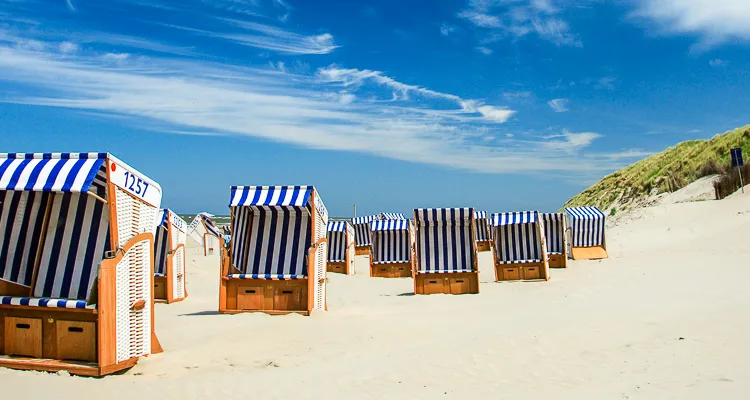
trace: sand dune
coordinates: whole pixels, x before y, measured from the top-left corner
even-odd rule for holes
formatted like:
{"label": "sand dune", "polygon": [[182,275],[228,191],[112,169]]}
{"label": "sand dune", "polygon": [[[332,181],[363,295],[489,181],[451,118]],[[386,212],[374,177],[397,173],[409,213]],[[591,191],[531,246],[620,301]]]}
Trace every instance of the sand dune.
{"label": "sand dune", "polygon": [[750,303],[750,193],[721,201],[669,204],[633,211],[608,232],[609,260],[570,263],[568,270],[553,270],[550,282],[494,283],[491,253],[481,253],[481,294],[460,296],[411,296],[412,281],[367,278],[367,258],[357,259],[357,276],[329,275],[328,312],[306,317],[294,315],[274,317],[262,314],[218,315],[218,257],[203,257],[197,248],[190,249],[189,297],[185,302],[157,306],[157,332],[166,352],[146,358],[122,375],[94,379],[0,369],[3,398],[108,399],[156,398],[161,399],[299,399],[531,398],[656,398],[663,399],[746,398],[750,390],[750,318],[746,318]]}

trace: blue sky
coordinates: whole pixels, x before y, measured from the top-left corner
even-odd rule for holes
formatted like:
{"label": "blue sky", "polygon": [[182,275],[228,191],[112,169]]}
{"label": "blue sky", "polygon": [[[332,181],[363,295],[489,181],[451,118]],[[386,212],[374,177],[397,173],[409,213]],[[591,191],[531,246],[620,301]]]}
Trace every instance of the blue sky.
{"label": "blue sky", "polygon": [[0,0],[0,149],[11,152],[72,151],[109,151],[162,184],[165,205],[179,212],[227,213],[230,185],[315,184],[332,215],[350,216],[356,202],[359,215],[387,211],[408,213],[415,207],[471,206],[489,211],[551,210],[608,173],[680,141],[707,137],[749,123],[750,2],[737,0],[460,0],[448,1],[154,0],[66,1]]}

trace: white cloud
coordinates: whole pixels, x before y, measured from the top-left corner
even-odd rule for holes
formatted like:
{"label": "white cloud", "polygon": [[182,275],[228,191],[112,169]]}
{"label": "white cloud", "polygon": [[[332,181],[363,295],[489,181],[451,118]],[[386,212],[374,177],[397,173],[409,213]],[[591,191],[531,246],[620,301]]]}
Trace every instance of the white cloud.
{"label": "white cloud", "polygon": [[605,89],[612,90],[615,88],[614,84],[617,80],[613,77],[605,77],[598,79],[596,82],[595,88],[600,89]]}
{"label": "white cloud", "polygon": [[[563,131],[562,134],[546,136],[543,139],[555,139],[544,143],[544,146],[551,150],[560,150],[565,152],[572,153],[583,149],[591,145],[594,140],[601,137],[600,133],[590,132],[573,133],[568,131]],[[608,157],[612,158],[610,153]]]}
{"label": "white cloud", "polygon": [[[118,122],[169,133],[246,136],[291,144],[307,148],[359,152],[388,158],[468,170],[495,173],[553,170],[562,175],[580,174],[617,169],[623,164],[605,152],[581,151],[591,144],[598,134],[566,133],[556,138],[534,138],[524,134],[524,141],[507,136],[497,123],[507,121],[515,111],[482,102],[399,82],[377,71],[328,67],[311,74],[286,72],[264,66],[260,68],[218,63],[198,56],[192,59],[136,54],[127,57],[111,56],[88,48],[80,50],[75,57],[60,57],[59,42],[43,43],[35,49],[15,47],[16,40],[0,39],[0,80],[31,88],[28,95],[0,93],[0,102],[57,107],[119,118]],[[391,100],[391,92],[399,94],[398,101]]]}
{"label": "white cloud", "polygon": [[65,42],[61,42],[59,45],[59,51],[64,54],[74,53],[78,51],[79,47],[78,45],[72,42],[66,41]]}
{"label": "white cloud", "polygon": [[378,85],[386,87],[392,90],[392,100],[409,101],[414,95],[434,99],[445,100],[456,105],[459,109],[449,110],[434,110],[429,113],[433,115],[443,114],[457,119],[462,114],[469,114],[478,113],[488,121],[498,123],[505,123],[516,111],[502,107],[486,105],[479,101],[470,99],[463,99],[456,95],[434,91],[429,89],[403,83],[385,75],[379,71],[351,69],[343,69],[336,66],[318,69],[317,76],[323,82],[341,84],[346,87],[358,88],[368,82],[373,82]]}
{"label": "white cloud", "polygon": [[700,42],[697,47],[700,51],[733,39],[750,40],[750,1],[744,0],[633,0],[637,7],[636,15],[655,22],[663,32],[674,34],[694,34],[700,36]]}
{"label": "white cloud", "polygon": [[499,18],[495,16],[481,13],[474,11],[467,10],[460,13],[459,16],[460,17],[468,20],[478,27],[487,28],[499,28],[503,26]]}
{"label": "white cloud", "polygon": [[127,53],[107,53],[103,55],[102,54],[102,59],[108,61],[114,62],[118,62],[123,61],[129,58],[131,56]]}
{"label": "white cloud", "polygon": [[486,55],[489,55],[493,54],[493,50],[490,49],[485,47],[479,46],[481,47],[477,47],[477,51],[478,51]]}
{"label": "white cloud", "polygon": [[569,106],[569,102],[567,99],[559,98],[558,99],[554,99],[549,101],[548,104],[554,111],[560,113],[569,111],[568,104]]}
{"label": "white cloud", "polygon": [[441,35],[446,36],[448,36],[455,32],[455,28],[454,26],[443,23],[440,28],[440,31]]}
{"label": "white cloud", "polygon": [[488,31],[483,43],[490,43],[507,37],[520,38],[532,33],[559,46],[581,46],[581,42],[570,30],[568,23],[559,16],[561,10],[555,4],[555,0],[470,0],[468,8],[460,12],[457,16],[470,22],[475,26]]}
{"label": "white cloud", "polygon": [[728,64],[728,62],[724,60],[720,59],[713,59],[709,61],[709,65],[712,67],[718,68],[727,66]]}
{"label": "white cloud", "polygon": [[236,42],[241,45],[265,49],[287,54],[311,55],[316,54],[329,54],[339,47],[335,43],[333,35],[326,33],[315,35],[302,35],[291,31],[265,24],[229,19],[223,19],[243,31],[225,32],[217,32],[177,26],[172,27],[208,36],[217,37]]}
{"label": "white cloud", "polygon": [[70,11],[76,11],[76,9],[72,3],[72,1],[70,0],[66,0],[66,4]]}

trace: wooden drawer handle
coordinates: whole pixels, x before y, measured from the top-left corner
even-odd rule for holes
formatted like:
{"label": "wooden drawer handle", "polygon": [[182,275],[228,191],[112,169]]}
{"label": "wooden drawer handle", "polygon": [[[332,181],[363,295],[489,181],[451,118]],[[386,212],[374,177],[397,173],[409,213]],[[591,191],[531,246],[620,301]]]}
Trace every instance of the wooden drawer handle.
{"label": "wooden drawer handle", "polygon": [[79,327],[69,327],[68,330],[70,332],[81,333],[83,332],[83,328]]}
{"label": "wooden drawer handle", "polygon": [[138,311],[144,309],[146,304],[145,300],[140,300],[136,302],[131,306],[131,310],[136,311]]}
{"label": "wooden drawer handle", "polygon": [[30,329],[30,324],[16,324],[16,328],[21,329]]}

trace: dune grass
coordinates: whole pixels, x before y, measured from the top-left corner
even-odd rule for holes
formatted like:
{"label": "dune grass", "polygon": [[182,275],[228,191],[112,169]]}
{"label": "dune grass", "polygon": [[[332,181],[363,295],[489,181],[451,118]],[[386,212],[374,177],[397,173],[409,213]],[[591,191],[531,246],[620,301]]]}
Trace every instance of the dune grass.
{"label": "dune grass", "polygon": [[607,209],[616,202],[623,204],[654,194],[675,191],[700,178],[715,173],[721,173],[730,162],[730,148],[742,147],[746,163],[750,162],[750,125],[723,134],[719,134],[708,140],[696,140],[683,142],[635,163],[621,170],[612,173],[568,201],[564,207],[574,206],[595,205],[602,209]]}

